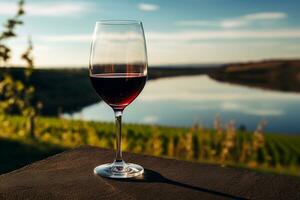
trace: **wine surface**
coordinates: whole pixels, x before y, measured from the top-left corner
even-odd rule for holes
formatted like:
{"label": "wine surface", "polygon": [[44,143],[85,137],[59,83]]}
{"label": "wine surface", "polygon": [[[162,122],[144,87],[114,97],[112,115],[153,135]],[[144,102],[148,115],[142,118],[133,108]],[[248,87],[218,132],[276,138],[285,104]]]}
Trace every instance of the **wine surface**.
{"label": "wine surface", "polygon": [[100,97],[109,105],[114,109],[122,110],[128,105],[139,95],[143,88],[148,77],[139,73],[115,73],[113,74],[109,73],[106,74],[96,74],[90,75],[90,79],[94,88]]}

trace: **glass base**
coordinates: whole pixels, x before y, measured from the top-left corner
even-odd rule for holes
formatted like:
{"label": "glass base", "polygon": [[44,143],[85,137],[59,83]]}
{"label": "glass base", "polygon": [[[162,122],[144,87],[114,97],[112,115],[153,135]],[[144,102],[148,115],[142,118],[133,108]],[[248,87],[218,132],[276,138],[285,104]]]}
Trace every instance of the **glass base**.
{"label": "glass base", "polygon": [[138,176],[142,174],[143,174],[144,170],[142,166],[135,164],[130,163],[126,163],[123,161],[119,162],[115,161],[116,162],[100,165],[94,168],[94,174],[99,175],[104,177],[113,178],[130,178]]}

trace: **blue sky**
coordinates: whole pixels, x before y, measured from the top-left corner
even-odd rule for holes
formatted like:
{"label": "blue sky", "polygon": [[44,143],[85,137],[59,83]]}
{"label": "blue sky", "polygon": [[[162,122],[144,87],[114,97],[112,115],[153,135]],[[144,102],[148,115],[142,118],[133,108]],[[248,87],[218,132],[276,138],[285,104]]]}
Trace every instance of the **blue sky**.
{"label": "blue sky", "polygon": [[[87,66],[92,32],[96,21],[104,19],[135,19],[143,21],[147,41],[149,62],[150,65],[163,64],[175,64],[216,63],[232,62],[279,58],[300,58],[300,52],[300,1],[296,0],[201,0],[168,0],[141,1],[137,0],[80,0],[69,1],[65,0],[27,0],[25,8],[27,13],[24,19],[26,24],[18,29],[19,39],[9,42],[14,52],[11,64],[21,64],[18,55],[25,49],[27,35],[33,38],[36,65],[40,67],[47,66],[68,66],[72,67]],[[16,1],[10,0],[0,0],[0,22],[4,22],[6,18],[14,14]]]}

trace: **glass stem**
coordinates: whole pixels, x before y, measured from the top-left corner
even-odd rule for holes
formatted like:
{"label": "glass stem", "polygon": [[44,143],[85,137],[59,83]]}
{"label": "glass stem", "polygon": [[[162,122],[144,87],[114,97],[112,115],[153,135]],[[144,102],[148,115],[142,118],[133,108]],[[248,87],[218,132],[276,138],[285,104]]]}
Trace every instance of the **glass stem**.
{"label": "glass stem", "polygon": [[122,153],[122,117],[123,111],[117,110],[113,111],[115,112],[116,131],[116,155],[115,162],[123,162]]}

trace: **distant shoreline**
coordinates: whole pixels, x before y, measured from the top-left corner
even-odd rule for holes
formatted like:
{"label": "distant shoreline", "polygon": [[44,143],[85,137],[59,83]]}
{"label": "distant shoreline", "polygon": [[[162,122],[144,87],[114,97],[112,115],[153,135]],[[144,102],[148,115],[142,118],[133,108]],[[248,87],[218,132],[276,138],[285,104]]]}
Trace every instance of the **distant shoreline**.
{"label": "distant shoreline", "polygon": [[[225,82],[259,88],[289,92],[300,92],[300,60],[267,60],[269,61],[228,64],[217,67],[199,67],[188,65],[187,66],[181,65],[169,67],[164,66],[148,67],[148,79],[151,80],[161,78],[184,76],[199,75],[205,74],[214,79],[221,82]],[[34,70],[30,83],[36,87],[36,95],[35,99],[43,102],[44,106],[41,112],[44,115],[57,115],[68,112],[72,113],[77,111],[88,105],[99,102],[99,98],[96,94],[90,83],[88,76],[88,68],[64,69],[57,68],[49,69],[43,69],[39,68]],[[0,71],[8,70],[17,80],[24,80],[23,68],[11,67],[13,68],[0,68]]]}
{"label": "distant shoreline", "polygon": [[220,68],[213,73],[210,73],[209,76],[214,79],[221,82],[227,82],[242,85],[253,87],[279,91],[286,92],[300,92],[300,60],[269,60],[271,61],[254,62],[235,64],[228,65]]}

